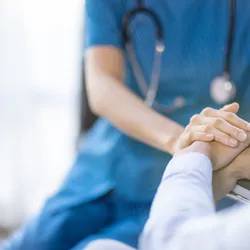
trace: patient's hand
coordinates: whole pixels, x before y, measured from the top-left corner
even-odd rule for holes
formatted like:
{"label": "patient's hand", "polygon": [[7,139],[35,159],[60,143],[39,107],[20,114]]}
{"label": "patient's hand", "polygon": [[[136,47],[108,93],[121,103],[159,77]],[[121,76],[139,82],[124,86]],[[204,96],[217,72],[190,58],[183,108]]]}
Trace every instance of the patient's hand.
{"label": "patient's hand", "polygon": [[242,152],[250,145],[250,134],[248,131],[247,135],[247,139],[243,142],[239,143],[239,144],[236,148],[232,148],[225,146],[220,143],[216,142],[195,142],[190,146],[182,150],[178,153],[176,154],[178,155],[190,152],[198,152],[207,155],[210,159],[213,165],[213,170],[217,170],[226,166],[229,164]]}
{"label": "patient's hand", "polygon": [[238,180],[243,179],[250,179],[250,148],[247,148],[238,156],[227,166],[226,167],[219,170],[213,172],[213,189],[215,201],[218,201],[234,189]]}
{"label": "patient's hand", "polygon": [[246,141],[245,142],[241,142],[236,148],[230,148],[219,143],[215,142],[213,142],[209,144],[210,148],[210,155],[214,170],[216,170],[226,166],[230,163],[241,153],[250,145],[250,134],[248,131],[247,136],[248,136]]}
{"label": "patient's hand", "polygon": [[248,147],[250,144],[250,134],[248,133],[247,140],[243,143],[239,144],[237,148],[232,148],[228,147],[216,142],[209,143],[203,142],[195,142],[190,146],[180,151],[177,155],[183,154],[191,152],[196,152],[201,153],[207,155],[210,159],[212,163],[214,169],[213,176],[213,188],[214,198],[216,202],[218,201],[231,191],[232,191],[236,184],[239,179],[250,179],[250,148]]}

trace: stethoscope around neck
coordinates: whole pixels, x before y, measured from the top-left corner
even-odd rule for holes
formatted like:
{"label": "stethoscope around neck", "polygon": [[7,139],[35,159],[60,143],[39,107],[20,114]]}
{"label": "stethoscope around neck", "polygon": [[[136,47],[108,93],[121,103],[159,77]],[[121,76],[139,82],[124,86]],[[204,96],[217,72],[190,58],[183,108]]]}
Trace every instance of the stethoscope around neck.
{"label": "stethoscope around neck", "polygon": [[[164,30],[160,19],[154,11],[145,7],[142,0],[137,0],[137,6],[123,16],[122,31],[123,39],[130,63],[140,91],[145,99],[145,103],[150,107],[155,109],[160,112],[170,113],[182,108],[186,105],[186,99],[182,96],[176,96],[170,105],[163,105],[157,102],[156,98],[159,87],[159,83],[161,70],[162,56],[165,50],[164,41]],[[135,51],[133,46],[132,37],[131,22],[140,14],[144,14],[148,16],[154,24],[156,29],[156,40],[155,45],[154,58],[150,83],[148,84],[139,62],[136,57]],[[232,50],[232,46],[234,35],[235,13],[236,5],[234,0],[230,0],[230,15],[228,35],[226,50],[225,54],[224,73],[220,76],[214,78],[210,85],[210,98],[216,103],[222,105],[234,100],[236,96],[236,85],[231,81],[230,72]]]}

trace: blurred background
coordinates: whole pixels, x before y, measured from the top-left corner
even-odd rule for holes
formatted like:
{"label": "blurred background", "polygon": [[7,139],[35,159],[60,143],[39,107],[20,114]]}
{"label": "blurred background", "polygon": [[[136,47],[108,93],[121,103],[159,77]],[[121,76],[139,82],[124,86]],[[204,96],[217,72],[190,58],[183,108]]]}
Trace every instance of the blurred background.
{"label": "blurred background", "polygon": [[0,144],[0,227],[3,232],[11,231],[39,210],[45,198],[55,191],[73,161],[80,132],[82,128],[81,118],[83,113],[81,109],[84,77],[82,71],[82,42],[84,11],[84,1],[80,0],[0,0],[0,7]]}

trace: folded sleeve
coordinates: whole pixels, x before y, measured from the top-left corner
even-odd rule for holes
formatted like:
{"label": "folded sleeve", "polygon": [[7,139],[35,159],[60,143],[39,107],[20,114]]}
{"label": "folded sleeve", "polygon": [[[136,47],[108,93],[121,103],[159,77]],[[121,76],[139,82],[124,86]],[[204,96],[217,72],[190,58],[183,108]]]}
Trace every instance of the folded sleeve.
{"label": "folded sleeve", "polygon": [[84,41],[84,48],[86,49],[90,47],[97,46],[114,46],[123,49],[122,34],[122,29],[123,5],[123,0],[86,0],[85,7],[85,18]]}

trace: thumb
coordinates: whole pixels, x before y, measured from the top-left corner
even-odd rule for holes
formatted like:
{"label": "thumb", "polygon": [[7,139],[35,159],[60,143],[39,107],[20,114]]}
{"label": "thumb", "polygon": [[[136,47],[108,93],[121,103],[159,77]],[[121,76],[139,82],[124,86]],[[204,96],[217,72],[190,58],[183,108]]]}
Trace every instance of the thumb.
{"label": "thumb", "polygon": [[239,110],[239,104],[235,102],[234,103],[226,105],[220,109],[227,112],[231,112],[236,114]]}

